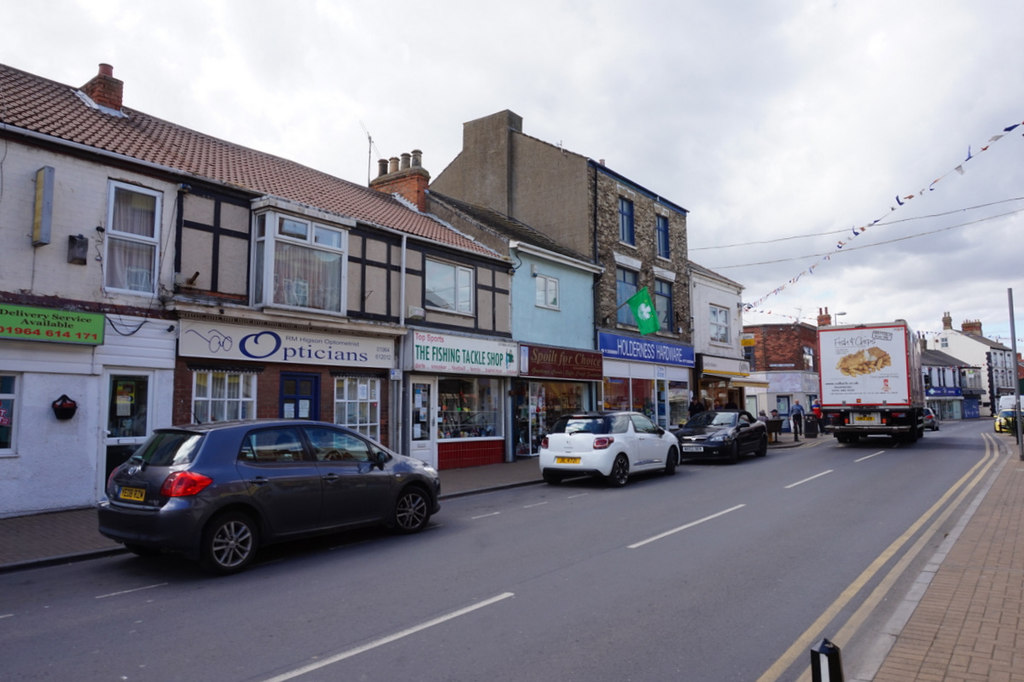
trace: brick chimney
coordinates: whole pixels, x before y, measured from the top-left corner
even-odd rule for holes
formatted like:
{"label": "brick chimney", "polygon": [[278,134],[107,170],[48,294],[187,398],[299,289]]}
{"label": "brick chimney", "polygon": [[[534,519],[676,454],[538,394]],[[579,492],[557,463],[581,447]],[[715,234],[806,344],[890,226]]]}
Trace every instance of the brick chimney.
{"label": "brick chimney", "polygon": [[832,319],[827,307],[825,307],[824,311],[820,308],[819,308],[817,320],[817,327],[830,326],[832,323]]}
{"label": "brick chimney", "polygon": [[413,204],[421,211],[426,211],[426,193],[430,180],[430,175],[422,166],[422,151],[414,150],[410,153],[403,153],[400,160],[395,156],[389,160],[379,159],[378,164],[378,177],[371,180],[369,184],[370,188],[389,194],[397,194]]}
{"label": "brick chimney", "polygon": [[80,89],[97,104],[118,111],[122,109],[123,81],[113,77],[113,67],[108,64],[100,63],[98,74]]}
{"label": "brick chimney", "polygon": [[953,329],[951,316],[949,312],[945,312],[942,319],[943,329],[946,330],[951,330]]}
{"label": "brick chimney", "polygon": [[982,323],[978,320],[964,320],[961,329],[963,333],[975,335],[980,337],[983,336],[982,331]]}

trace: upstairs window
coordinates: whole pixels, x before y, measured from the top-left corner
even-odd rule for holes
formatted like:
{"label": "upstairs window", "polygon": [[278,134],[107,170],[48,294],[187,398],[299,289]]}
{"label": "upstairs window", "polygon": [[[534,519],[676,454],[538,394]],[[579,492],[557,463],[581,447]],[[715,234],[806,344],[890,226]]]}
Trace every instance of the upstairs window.
{"label": "upstairs window", "polygon": [[638,290],[638,273],[634,271],[619,267],[616,270],[616,288],[617,322],[621,324],[636,326],[637,322],[635,321],[630,307],[626,304],[629,298],[636,294]]}
{"label": "upstairs window", "polygon": [[559,279],[539,274],[535,276],[536,286],[536,307],[552,309],[558,310],[559,306]]}
{"label": "upstairs window", "polygon": [[0,378],[0,453],[8,454],[14,451],[16,417],[15,413],[16,401],[16,376],[4,373]]}
{"label": "upstairs window", "polygon": [[619,241],[631,245],[635,245],[634,220],[634,206],[632,201],[628,199],[619,197]]}
{"label": "upstairs window", "polygon": [[657,255],[662,258],[669,259],[670,255],[669,230],[669,221],[667,217],[659,215],[656,218],[655,232],[657,248]]}
{"label": "upstairs window", "polygon": [[448,311],[466,314],[473,314],[474,273],[470,268],[427,259],[425,267],[425,301],[427,306]]}
{"label": "upstairs window", "polygon": [[729,318],[729,311],[727,308],[714,305],[710,305],[709,310],[709,316],[710,338],[712,342],[724,343],[726,344],[730,342]]}
{"label": "upstairs window", "polygon": [[673,299],[672,294],[672,282],[666,280],[656,279],[655,281],[653,302],[655,307],[661,329],[665,331],[674,331]]}
{"label": "upstairs window", "polygon": [[271,212],[256,216],[256,243],[254,253],[254,302],[258,305],[269,305],[312,309],[337,313],[345,313],[346,254],[348,231],[332,226],[317,223],[298,217]]}
{"label": "upstairs window", "polygon": [[104,282],[107,289],[143,294],[155,294],[157,282],[157,261],[159,238],[159,221],[161,210],[161,194],[151,190],[110,180],[104,264]]}

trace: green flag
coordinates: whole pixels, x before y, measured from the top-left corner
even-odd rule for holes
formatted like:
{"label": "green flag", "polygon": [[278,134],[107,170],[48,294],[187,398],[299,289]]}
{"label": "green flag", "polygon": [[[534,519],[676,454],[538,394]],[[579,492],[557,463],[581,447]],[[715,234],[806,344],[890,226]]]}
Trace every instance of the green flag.
{"label": "green flag", "polygon": [[653,333],[660,330],[660,325],[657,314],[650,296],[646,287],[645,287],[629,298],[627,302],[639,327],[640,334],[643,335]]}

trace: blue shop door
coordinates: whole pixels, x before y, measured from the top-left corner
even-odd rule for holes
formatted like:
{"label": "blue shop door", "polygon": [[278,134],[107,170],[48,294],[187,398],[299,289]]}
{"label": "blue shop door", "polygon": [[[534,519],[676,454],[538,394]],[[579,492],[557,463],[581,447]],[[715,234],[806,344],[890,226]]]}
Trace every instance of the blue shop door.
{"label": "blue shop door", "polygon": [[320,415],[319,395],[320,391],[320,376],[316,374],[282,372],[280,380],[280,417],[290,419],[320,420]]}

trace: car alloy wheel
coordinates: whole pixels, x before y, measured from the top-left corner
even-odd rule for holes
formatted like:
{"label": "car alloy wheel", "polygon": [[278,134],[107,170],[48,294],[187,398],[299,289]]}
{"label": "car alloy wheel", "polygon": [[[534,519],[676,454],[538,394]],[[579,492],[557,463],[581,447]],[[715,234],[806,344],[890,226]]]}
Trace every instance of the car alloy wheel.
{"label": "car alloy wheel", "polygon": [[207,528],[204,534],[202,550],[202,562],[205,568],[219,574],[227,574],[240,571],[253,561],[258,546],[257,531],[253,522],[248,516],[239,512],[230,512],[214,519]]}
{"label": "car alloy wheel", "polygon": [[666,459],[666,466],[664,472],[667,475],[673,475],[675,474],[678,461],[678,453],[675,447],[669,449]]}
{"label": "car alloy wheel", "polygon": [[629,464],[628,459],[625,454],[619,454],[615,459],[608,479],[611,485],[617,487],[621,487],[627,484],[629,473]]}
{"label": "car alloy wheel", "polygon": [[412,487],[402,491],[396,502],[393,522],[396,529],[402,533],[414,533],[423,529],[428,523],[430,516],[428,498],[418,487]]}

